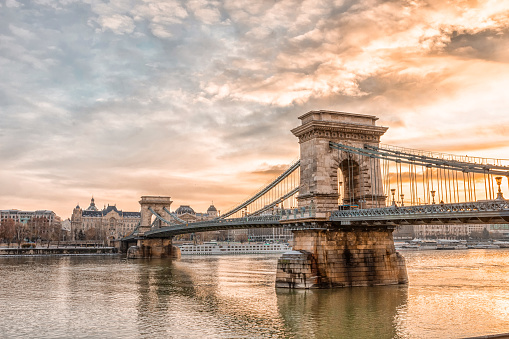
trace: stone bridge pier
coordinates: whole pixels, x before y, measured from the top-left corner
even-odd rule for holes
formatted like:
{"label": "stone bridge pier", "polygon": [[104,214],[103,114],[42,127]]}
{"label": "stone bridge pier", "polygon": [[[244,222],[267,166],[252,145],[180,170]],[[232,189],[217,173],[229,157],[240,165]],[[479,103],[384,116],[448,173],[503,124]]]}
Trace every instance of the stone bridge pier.
{"label": "stone bridge pier", "polygon": [[362,222],[355,224],[330,221],[331,211],[337,209],[340,204],[361,208],[386,207],[386,197],[383,192],[379,160],[357,156],[330,148],[329,141],[362,148],[366,144],[377,147],[382,136],[388,128],[375,125],[378,118],[373,116],[330,111],[312,111],[298,117],[303,123],[291,131],[299,138],[300,148],[300,186],[298,200],[299,207],[309,207],[313,205],[316,212],[314,216],[300,219],[287,220],[280,222],[293,229],[294,238],[293,251],[285,253],[279,260],[276,281],[276,287],[295,288],[319,288],[400,284],[408,282],[404,258],[395,250],[391,226],[363,226]]}
{"label": "stone bridge pier", "polygon": [[154,217],[154,212],[168,221],[170,218],[165,209],[169,210],[172,202],[170,197],[158,196],[142,196],[139,202],[141,206],[141,219],[137,238],[128,242],[126,251],[128,258],[180,258],[180,249],[172,244],[172,238],[149,238],[145,237],[145,232],[149,231],[153,228],[161,227],[161,221]]}

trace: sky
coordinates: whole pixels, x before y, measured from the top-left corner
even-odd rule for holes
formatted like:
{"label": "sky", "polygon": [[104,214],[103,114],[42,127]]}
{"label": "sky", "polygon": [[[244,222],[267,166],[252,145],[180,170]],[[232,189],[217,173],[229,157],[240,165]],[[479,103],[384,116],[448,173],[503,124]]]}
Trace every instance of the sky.
{"label": "sky", "polygon": [[378,124],[390,128],[381,140],[387,144],[466,155],[509,159],[509,0],[467,1],[378,1],[318,0],[314,1],[176,0],[83,0],[0,0],[0,209],[50,210],[67,219],[76,205],[87,207],[93,195],[98,206],[112,204],[125,211],[137,211],[141,195],[170,195],[173,209],[184,203],[203,213],[211,203],[224,212],[253,193],[299,157],[299,143],[289,130],[301,124],[297,117],[311,110],[333,110],[379,116]]}

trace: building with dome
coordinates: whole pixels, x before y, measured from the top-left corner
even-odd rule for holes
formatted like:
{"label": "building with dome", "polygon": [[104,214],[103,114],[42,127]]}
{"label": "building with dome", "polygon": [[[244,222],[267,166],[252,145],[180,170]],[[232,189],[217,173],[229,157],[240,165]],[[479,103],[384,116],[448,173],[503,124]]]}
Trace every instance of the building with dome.
{"label": "building with dome", "polygon": [[[243,229],[212,231],[196,233],[197,239],[201,241],[219,240],[220,241],[255,241],[262,242],[266,241],[275,242],[287,242],[293,238],[293,235],[291,231],[282,227],[278,227],[274,228],[263,228]],[[211,204],[205,213],[197,213],[188,205],[181,205],[174,211],[178,218],[188,223],[210,220],[219,217],[219,212],[213,204]],[[176,240],[193,240],[196,235],[190,234],[176,236]]]}
{"label": "building with dome", "polygon": [[141,212],[126,212],[117,209],[116,205],[105,205],[101,211],[96,207],[94,198],[92,197],[89,207],[83,210],[78,204],[73,210],[71,218],[71,236],[73,240],[84,238],[93,238],[101,240],[112,239],[117,239],[129,235],[139,223],[141,219]]}
{"label": "building with dome", "polygon": [[218,217],[218,212],[212,203],[208,209],[206,213],[197,213],[188,205],[182,205],[175,210],[175,212],[179,218],[187,222],[193,222],[210,220]]}

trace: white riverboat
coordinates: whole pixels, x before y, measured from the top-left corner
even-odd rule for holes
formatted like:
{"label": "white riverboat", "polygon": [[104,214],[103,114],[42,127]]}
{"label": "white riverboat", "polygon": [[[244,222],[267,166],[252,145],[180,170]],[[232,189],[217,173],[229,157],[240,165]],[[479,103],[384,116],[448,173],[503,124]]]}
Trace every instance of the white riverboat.
{"label": "white riverboat", "polygon": [[188,243],[177,245],[181,251],[181,255],[210,255],[233,254],[259,254],[282,253],[291,250],[291,247],[285,243],[256,243],[252,242],[248,243],[226,242],[207,242],[202,244],[190,244]]}

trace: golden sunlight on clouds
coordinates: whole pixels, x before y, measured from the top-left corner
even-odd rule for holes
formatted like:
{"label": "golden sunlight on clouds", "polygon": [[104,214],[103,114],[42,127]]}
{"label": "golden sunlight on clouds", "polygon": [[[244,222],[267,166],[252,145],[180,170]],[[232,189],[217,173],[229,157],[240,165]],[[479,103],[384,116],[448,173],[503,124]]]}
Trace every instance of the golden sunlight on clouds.
{"label": "golden sunlight on clouds", "polygon": [[63,1],[17,3],[0,11],[0,63],[3,72],[0,81],[0,208],[50,209],[67,218],[76,202],[86,203],[92,194],[100,201],[128,210],[137,210],[139,196],[146,194],[170,195],[178,204],[190,204],[198,211],[204,211],[212,201],[222,210],[244,199],[298,157],[299,143],[289,130],[299,125],[298,116],[310,110],[326,109],[376,115],[380,125],[391,127],[381,141],[399,146],[509,159],[509,141],[506,127],[509,123],[509,1],[443,1],[438,0],[388,1],[296,0],[266,1],[146,0],[133,6],[130,2],[88,0],[84,3]]}

